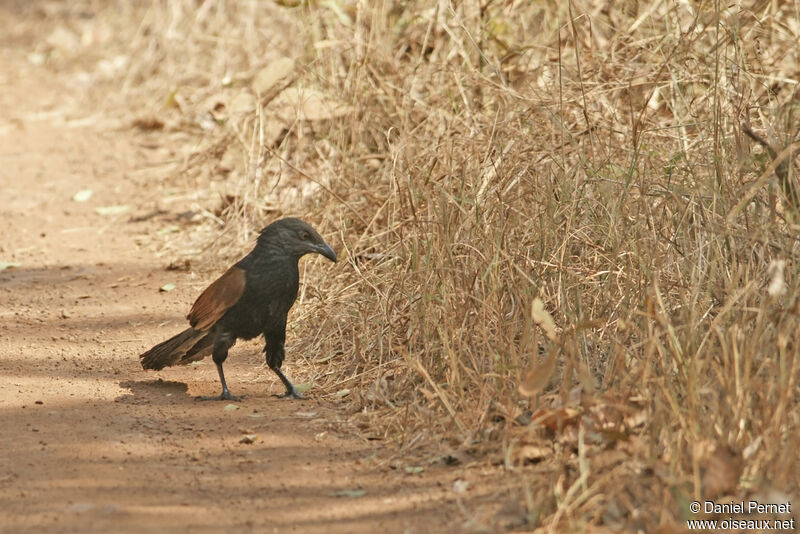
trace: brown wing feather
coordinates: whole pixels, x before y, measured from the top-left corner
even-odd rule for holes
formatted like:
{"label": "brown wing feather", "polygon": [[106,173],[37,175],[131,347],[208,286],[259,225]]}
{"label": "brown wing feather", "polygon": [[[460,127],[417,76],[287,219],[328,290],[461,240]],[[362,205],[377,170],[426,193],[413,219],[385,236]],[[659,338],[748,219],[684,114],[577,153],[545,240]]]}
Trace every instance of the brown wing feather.
{"label": "brown wing feather", "polygon": [[194,329],[204,331],[212,327],[230,308],[236,304],[243,294],[245,287],[245,272],[237,267],[232,267],[206,288],[195,301],[187,318]]}

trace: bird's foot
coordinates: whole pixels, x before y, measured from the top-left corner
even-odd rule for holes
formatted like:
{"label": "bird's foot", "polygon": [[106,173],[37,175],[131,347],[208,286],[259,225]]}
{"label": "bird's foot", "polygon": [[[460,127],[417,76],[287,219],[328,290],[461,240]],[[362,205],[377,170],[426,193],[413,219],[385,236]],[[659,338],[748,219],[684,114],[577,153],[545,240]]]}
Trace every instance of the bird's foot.
{"label": "bird's foot", "polygon": [[214,401],[225,400],[234,402],[243,400],[245,397],[244,395],[236,396],[232,395],[229,391],[223,391],[222,394],[213,396],[202,396],[194,397],[198,400],[207,401]]}
{"label": "bird's foot", "polygon": [[279,398],[285,398],[302,399],[304,398],[293,386],[291,389],[287,389],[287,391],[283,394],[276,394],[275,396]]}

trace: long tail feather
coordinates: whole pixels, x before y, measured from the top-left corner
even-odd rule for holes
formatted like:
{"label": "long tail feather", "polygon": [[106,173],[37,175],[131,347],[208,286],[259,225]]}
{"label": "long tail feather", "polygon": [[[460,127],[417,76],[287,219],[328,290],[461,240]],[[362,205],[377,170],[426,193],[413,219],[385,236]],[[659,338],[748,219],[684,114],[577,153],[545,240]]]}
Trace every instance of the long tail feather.
{"label": "long tail feather", "polygon": [[[203,351],[191,350],[197,346],[211,345],[207,343],[205,337],[210,335],[206,332],[197,330],[190,328],[165,341],[156,345],[144,353],[140,355],[141,364],[144,369],[148,369],[159,370],[169,366],[187,363],[201,358],[208,353],[200,355]],[[190,353],[190,358],[183,362],[183,357]]]}

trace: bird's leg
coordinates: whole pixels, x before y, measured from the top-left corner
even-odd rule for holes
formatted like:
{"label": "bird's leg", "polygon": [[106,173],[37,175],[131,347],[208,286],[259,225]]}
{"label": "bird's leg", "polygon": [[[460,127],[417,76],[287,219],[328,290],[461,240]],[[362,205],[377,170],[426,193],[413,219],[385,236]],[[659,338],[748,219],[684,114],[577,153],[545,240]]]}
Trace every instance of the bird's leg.
{"label": "bird's leg", "polygon": [[232,396],[227,386],[226,381],[224,376],[222,363],[216,363],[216,365],[218,372],[222,388],[222,394],[216,399],[223,400],[237,401],[242,399],[242,396]]}
{"label": "bird's leg", "polygon": [[266,361],[269,367],[280,379],[286,388],[286,392],[281,395],[276,395],[280,398],[294,398],[298,399],[303,398],[294,386],[282,372],[280,368],[283,362],[285,355],[284,347],[285,331],[282,330],[276,333],[265,333],[265,346],[264,350],[266,357]]}
{"label": "bird's leg", "polygon": [[276,396],[282,398],[290,398],[303,399],[302,395],[298,392],[294,386],[282,372],[279,367],[270,367],[278,376],[285,386],[287,391],[283,394]]}
{"label": "bird's leg", "polygon": [[217,368],[222,388],[222,393],[218,396],[201,396],[197,398],[200,400],[221,400],[238,401],[242,399],[242,396],[233,396],[228,389],[224,375],[223,368],[223,363],[227,357],[228,351],[233,342],[228,336],[223,334],[218,337],[214,344],[212,355],[215,364]]}

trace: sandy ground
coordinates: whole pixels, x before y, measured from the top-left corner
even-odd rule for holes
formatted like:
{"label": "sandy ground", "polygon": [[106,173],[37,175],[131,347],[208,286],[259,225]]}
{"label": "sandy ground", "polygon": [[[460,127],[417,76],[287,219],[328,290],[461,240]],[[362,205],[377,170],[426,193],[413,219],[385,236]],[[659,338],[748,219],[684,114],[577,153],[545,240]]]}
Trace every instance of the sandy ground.
{"label": "sandy ground", "polygon": [[[472,529],[459,489],[459,479],[470,476],[454,468],[432,466],[417,474],[393,466],[390,448],[347,431],[341,404],[325,400],[312,390],[305,401],[273,398],[282,388],[262,363],[258,344],[236,345],[225,369],[233,393],[248,396],[233,409],[225,402],[201,402],[193,397],[219,392],[213,362],[153,373],[140,369],[137,354],[183,328],[185,312],[199,291],[218,273],[168,271],[143,242],[159,228],[154,221],[131,222],[131,214],[99,214],[95,208],[123,204],[142,211],[148,183],[137,170],[149,164],[149,153],[137,143],[131,128],[112,128],[101,120],[86,120],[91,111],[74,114],[75,93],[80,90],[7,46],[0,53],[0,261],[19,265],[0,270],[0,532],[221,532],[459,532]],[[74,202],[75,192],[89,188],[94,194],[87,202]],[[290,377],[303,365],[289,355],[285,369]],[[167,293],[157,290],[170,281],[178,288]]]}

